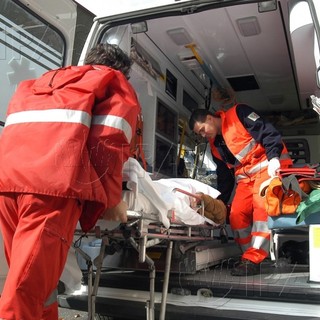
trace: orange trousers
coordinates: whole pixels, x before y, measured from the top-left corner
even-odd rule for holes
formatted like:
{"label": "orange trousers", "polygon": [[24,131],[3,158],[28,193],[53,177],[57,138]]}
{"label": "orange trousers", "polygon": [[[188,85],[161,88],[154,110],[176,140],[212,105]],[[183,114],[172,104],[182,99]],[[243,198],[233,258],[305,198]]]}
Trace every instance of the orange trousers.
{"label": "orange trousers", "polygon": [[243,253],[241,258],[249,260],[255,263],[260,263],[269,255],[270,243],[270,231],[267,224],[268,215],[265,209],[264,199],[260,196],[259,191],[261,183],[269,178],[266,169],[259,171],[250,181],[240,181],[237,185],[231,207],[230,216],[230,225],[233,231],[235,240],[241,248]]}
{"label": "orange trousers", "polygon": [[73,239],[73,234],[82,210],[81,202],[76,199],[71,199],[33,194],[8,193],[0,195],[0,223],[9,270],[0,299],[0,319],[11,320],[58,320],[58,305],[56,299],[52,299],[53,293],[56,289],[67,258],[68,251]]}

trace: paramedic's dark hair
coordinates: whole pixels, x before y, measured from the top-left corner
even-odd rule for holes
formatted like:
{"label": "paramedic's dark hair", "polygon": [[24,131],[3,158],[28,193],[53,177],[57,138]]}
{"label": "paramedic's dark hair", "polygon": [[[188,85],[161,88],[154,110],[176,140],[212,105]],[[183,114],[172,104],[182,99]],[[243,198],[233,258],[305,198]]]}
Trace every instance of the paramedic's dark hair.
{"label": "paramedic's dark hair", "polygon": [[193,132],[194,127],[196,122],[201,122],[201,123],[205,122],[207,115],[212,115],[210,116],[216,117],[213,113],[206,109],[197,109],[193,111],[189,120],[189,127]]}
{"label": "paramedic's dark hair", "polygon": [[212,90],[212,96],[214,100],[221,101],[227,101],[232,99],[231,95],[228,89],[221,87],[217,87]]}
{"label": "paramedic's dark hair", "polygon": [[87,55],[84,62],[85,65],[104,65],[114,69],[121,71],[125,75],[127,79],[129,79],[129,75],[132,64],[132,60],[116,45],[105,43],[101,43],[92,48]]}

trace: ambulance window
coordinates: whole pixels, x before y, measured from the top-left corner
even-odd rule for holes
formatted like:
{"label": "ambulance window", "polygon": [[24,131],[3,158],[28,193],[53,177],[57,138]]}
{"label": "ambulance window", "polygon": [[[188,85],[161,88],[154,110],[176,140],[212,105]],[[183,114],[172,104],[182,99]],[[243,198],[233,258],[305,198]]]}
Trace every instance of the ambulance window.
{"label": "ambulance window", "polygon": [[[2,86],[1,103],[4,107],[7,105],[19,82],[26,79],[35,78],[39,76],[49,69],[53,69],[63,65],[65,50],[65,42],[62,36],[46,22],[39,18],[27,8],[20,5],[10,0],[1,0],[0,5],[0,40],[2,44],[0,47],[0,82]],[[1,108],[0,115],[0,122],[5,119],[6,108]]]}
{"label": "ambulance window", "polygon": [[166,73],[166,77],[165,90],[167,94],[175,100],[176,100],[177,90],[177,79],[167,68]]}
{"label": "ambulance window", "polygon": [[4,39],[6,46],[6,54],[10,54],[14,59],[18,59],[22,56],[36,63],[46,69],[62,66],[63,62],[64,49],[64,40],[61,34],[51,27],[48,22],[41,20],[31,12],[12,1],[8,0],[3,0],[0,5],[2,36],[5,36]]}
{"label": "ambulance window", "polygon": [[156,130],[159,134],[168,139],[172,142],[177,143],[177,135],[178,121],[178,117],[176,113],[171,110],[168,106],[159,99],[158,100],[157,107],[156,126]]}
{"label": "ambulance window", "polygon": [[199,106],[196,100],[191,97],[184,89],[183,91],[183,104],[188,110],[192,112],[193,110],[198,108]]}
{"label": "ambulance window", "polygon": [[121,26],[114,27],[107,30],[103,35],[101,42],[104,43],[108,43],[116,45],[120,47],[124,52],[129,53],[131,49],[131,30],[130,25],[119,25]]}
{"label": "ambulance window", "polygon": [[165,140],[158,136],[156,136],[155,147],[155,173],[156,173],[155,177],[159,178],[162,176],[157,174],[161,174],[168,177],[176,177],[177,173],[177,146]]}

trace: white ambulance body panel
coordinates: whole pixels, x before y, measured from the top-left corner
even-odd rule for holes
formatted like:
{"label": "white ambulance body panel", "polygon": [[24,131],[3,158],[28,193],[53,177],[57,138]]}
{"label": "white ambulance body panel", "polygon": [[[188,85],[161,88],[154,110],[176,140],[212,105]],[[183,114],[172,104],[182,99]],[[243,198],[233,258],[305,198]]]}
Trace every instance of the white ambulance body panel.
{"label": "white ambulance body panel", "polygon": [[[77,13],[76,3],[68,0],[50,1],[20,1],[2,0],[0,6],[0,67],[1,71],[0,76],[1,89],[0,128],[0,133],[4,125],[8,102],[15,91],[20,81],[38,77],[47,70],[56,68],[71,63],[75,36]],[[3,250],[3,240],[0,232],[0,292],[2,289],[8,269]]]}

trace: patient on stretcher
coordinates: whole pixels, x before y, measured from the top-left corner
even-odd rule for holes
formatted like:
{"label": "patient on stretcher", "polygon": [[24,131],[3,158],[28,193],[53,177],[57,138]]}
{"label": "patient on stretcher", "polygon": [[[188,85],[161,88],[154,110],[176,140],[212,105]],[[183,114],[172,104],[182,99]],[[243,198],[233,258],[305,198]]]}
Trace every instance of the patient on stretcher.
{"label": "patient on stretcher", "polygon": [[[206,184],[190,178],[172,178],[156,180],[152,180],[148,173],[143,169],[137,160],[133,158],[129,158],[129,160],[124,164],[123,175],[128,190],[123,192],[123,200],[127,203],[130,210],[143,212],[157,216],[167,229],[173,220],[188,225],[200,225],[206,223],[214,225],[224,224],[227,210],[223,202],[217,199],[219,195],[219,191]],[[204,216],[200,214],[199,205],[202,199],[204,206]],[[180,189],[188,193],[197,195],[197,199],[192,197],[179,191]]]}
{"label": "patient on stretcher", "polygon": [[[225,222],[227,209],[221,200],[216,199],[220,194],[220,192],[208,185],[196,180],[188,178],[184,178],[152,180],[150,176],[141,166],[138,161],[133,158],[129,158],[129,160],[124,164],[123,175],[125,185],[127,190],[123,191],[123,200],[128,206],[128,210],[136,211],[145,213],[148,217],[153,215],[155,221],[160,222],[168,229],[174,224],[192,226],[197,226],[209,223],[214,228]],[[74,287],[80,288],[82,275],[81,271],[78,267],[74,250],[70,250],[68,260],[61,279],[70,293]],[[115,230],[119,225],[121,221],[112,221],[105,219],[99,219],[97,225],[102,230]],[[202,200],[204,204],[204,217],[201,213],[201,209],[199,207]],[[197,195],[197,199],[189,195],[189,194]],[[178,235],[171,232],[173,238]],[[183,193],[178,190],[186,191],[188,194]],[[80,230],[79,223],[76,229]],[[177,236],[181,238],[181,233]]]}
{"label": "patient on stretcher", "polygon": [[227,209],[225,205],[222,200],[212,198],[210,195],[205,194],[201,192],[198,192],[195,194],[201,198],[196,198],[190,197],[190,206],[194,209],[200,211],[199,207],[201,204],[201,200],[203,201],[204,207],[204,216],[218,224],[222,224],[225,222],[227,213]]}

